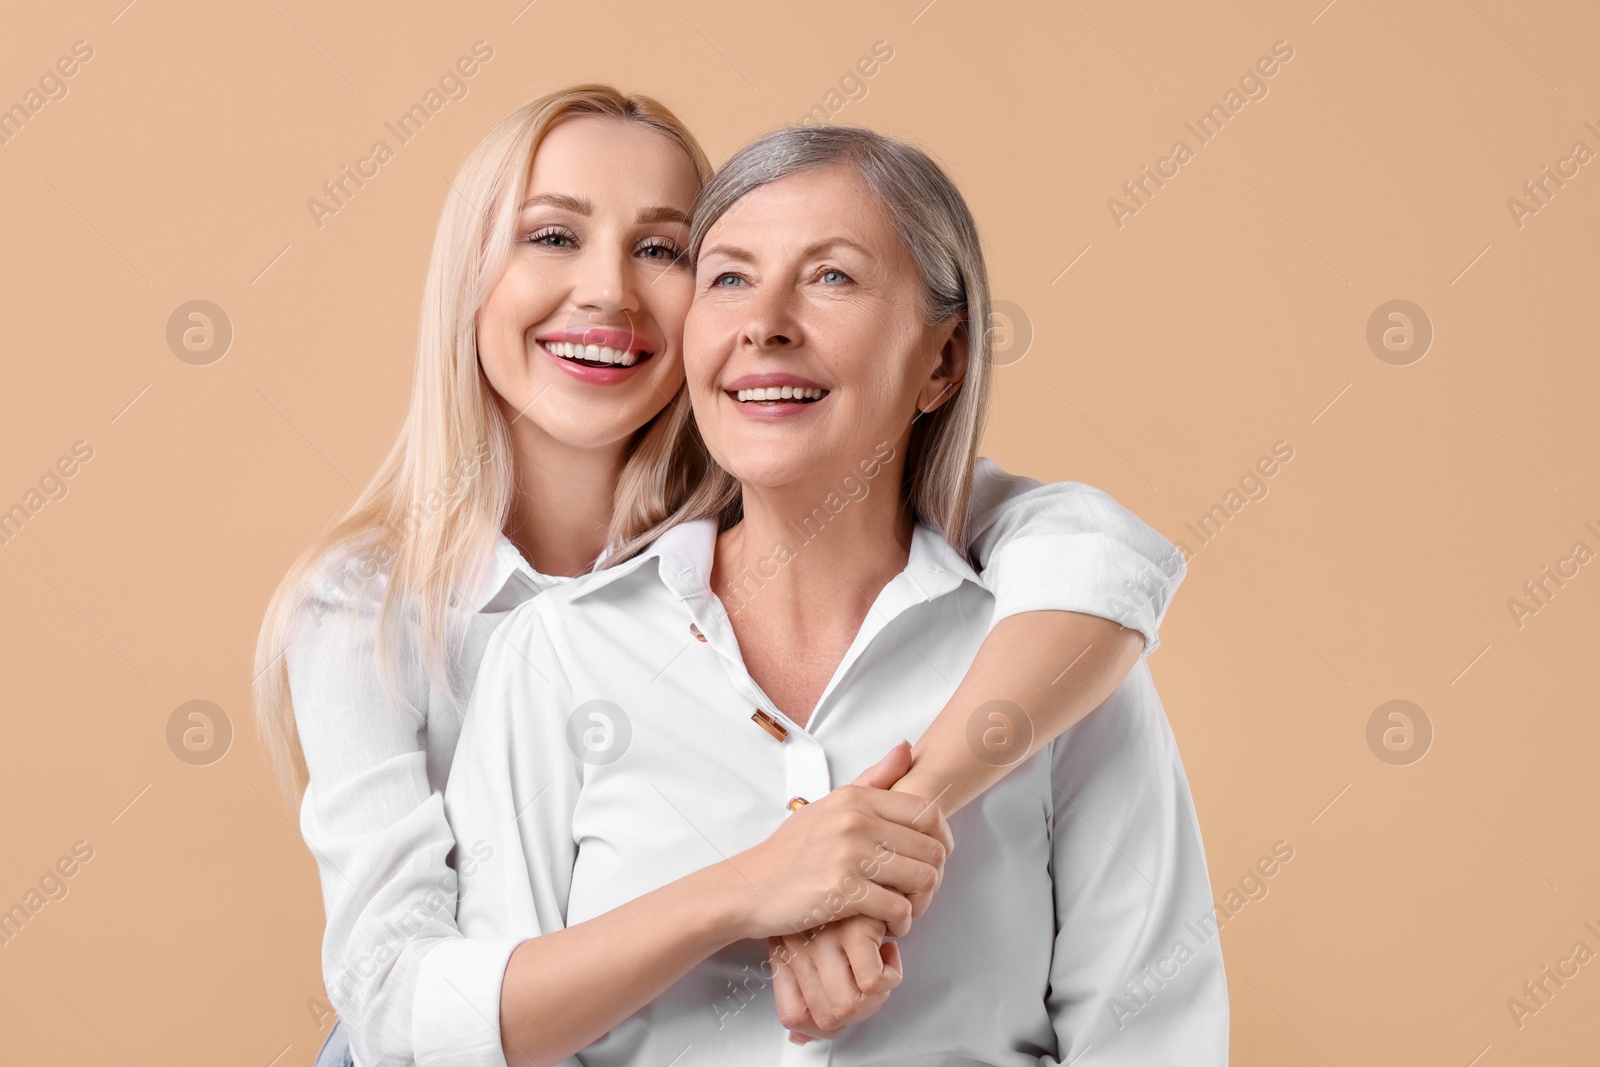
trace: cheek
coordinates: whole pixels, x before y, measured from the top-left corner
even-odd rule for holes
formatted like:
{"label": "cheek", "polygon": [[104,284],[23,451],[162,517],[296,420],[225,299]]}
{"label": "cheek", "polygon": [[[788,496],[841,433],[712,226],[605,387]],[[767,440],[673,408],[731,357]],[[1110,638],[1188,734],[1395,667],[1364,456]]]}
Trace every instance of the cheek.
{"label": "cheek", "polygon": [[681,352],[684,372],[692,391],[702,391],[715,376],[723,360],[722,353],[729,348],[726,342],[729,325],[725,315],[703,300],[694,303],[689,307],[683,328]]}
{"label": "cheek", "polygon": [[555,272],[547,269],[541,274],[513,250],[506,268],[480,311],[479,320],[480,341],[497,344],[511,343],[520,350],[524,342],[522,337],[529,328],[547,321],[561,305],[565,290]]}
{"label": "cheek", "polygon": [[682,272],[674,272],[660,277],[645,288],[642,310],[657,326],[669,347],[682,351],[686,319],[692,306],[693,291],[693,278]]}
{"label": "cheek", "polygon": [[854,386],[852,391],[862,403],[875,407],[897,408],[900,397],[914,394],[921,383],[916,340],[896,317],[876,308],[850,308],[819,318],[807,331],[829,366],[829,370],[842,385]]}

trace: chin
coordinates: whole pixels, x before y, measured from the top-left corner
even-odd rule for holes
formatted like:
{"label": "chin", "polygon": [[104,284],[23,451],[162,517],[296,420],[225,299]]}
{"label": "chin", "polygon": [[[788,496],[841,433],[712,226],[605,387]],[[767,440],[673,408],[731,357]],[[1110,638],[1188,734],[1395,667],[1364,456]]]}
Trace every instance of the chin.
{"label": "chin", "polygon": [[795,457],[787,456],[767,462],[759,460],[742,462],[736,466],[722,465],[745,489],[759,491],[781,489],[803,479],[811,468],[803,462],[797,462]]}

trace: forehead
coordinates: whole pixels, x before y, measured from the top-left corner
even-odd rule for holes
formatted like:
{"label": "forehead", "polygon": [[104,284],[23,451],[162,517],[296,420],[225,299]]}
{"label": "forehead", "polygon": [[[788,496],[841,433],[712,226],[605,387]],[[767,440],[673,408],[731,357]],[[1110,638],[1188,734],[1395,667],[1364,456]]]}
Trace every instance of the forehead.
{"label": "forehead", "polygon": [[885,259],[908,253],[883,206],[852,166],[834,164],[781,178],[752,190],[733,204],[708,230],[704,244],[709,250],[721,242],[753,250],[751,242],[760,240],[765,248],[806,248],[835,237],[846,237]]}
{"label": "forehead", "polygon": [[642,123],[608,116],[586,115],[561,121],[547,132],[531,161],[528,194],[564,193],[598,202],[613,199],[664,204],[689,208],[698,190],[698,176],[688,154],[673,138]]}

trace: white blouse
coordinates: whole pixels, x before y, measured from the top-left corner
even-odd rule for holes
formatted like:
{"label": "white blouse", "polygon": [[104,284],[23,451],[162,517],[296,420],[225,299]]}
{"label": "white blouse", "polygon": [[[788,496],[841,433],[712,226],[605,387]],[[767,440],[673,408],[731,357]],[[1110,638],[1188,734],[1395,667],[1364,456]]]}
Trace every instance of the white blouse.
{"label": "white blouse", "polygon": [[[480,860],[470,845],[458,852],[441,799],[461,729],[467,694],[442,692],[428,684],[413,648],[400,649],[400,703],[390,702],[378,682],[373,664],[379,607],[387,573],[381,572],[363,588],[330,559],[320,572],[285,655],[297,725],[310,779],[301,807],[301,831],[318,864],[327,918],[322,954],[325,989],[349,1031],[356,1062],[364,1067],[476,1062],[451,1042],[497,1017],[499,989],[509,948],[501,941],[464,940],[456,922],[456,870],[468,878]],[[1069,610],[1111,618],[1144,634],[1147,654],[1158,646],[1160,621],[1186,570],[1181,555],[1168,541],[1105,493],[1081,483],[1041,484],[1007,474],[990,461],[980,460],[974,484],[972,551],[994,596],[993,621],[1032,610]],[[481,655],[488,633],[513,607],[566,579],[536,573],[503,535],[484,583],[468,599],[476,611],[466,659]],[[448,943],[452,988],[424,973],[423,962]],[[469,661],[459,673],[468,687],[475,673]]]}
{"label": "white blouse", "polygon": [[[901,738],[917,738],[945,705],[989,631],[994,599],[961,557],[929,526],[916,528],[906,568],[882,589],[804,727],[784,715],[748,674],[723,605],[709,588],[716,524],[708,518],[669,530],[644,556],[525,604],[507,617],[483,658],[444,805],[452,828],[480,859],[463,879],[457,920],[465,937],[504,946],[582,922],[759,843],[779,828],[795,795],[814,801],[857,776]],[[1228,1061],[1228,999],[1201,836],[1179,753],[1143,659],[1109,699],[949,820],[956,843],[934,904],[902,939],[906,977],[881,1010],[835,1039],[795,1047],[776,1017],[765,940],[740,941],[714,954],[570,1061],[594,1067],[933,1064],[1222,1067]],[[436,1036],[456,1051],[455,1063],[502,1066],[494,1003],[483,1002],[466,1029]],[[442,948],[424,962],[424,974],[469,997],[476,960]],[[784,737],[751,720],[754,708],[778,721]]]}

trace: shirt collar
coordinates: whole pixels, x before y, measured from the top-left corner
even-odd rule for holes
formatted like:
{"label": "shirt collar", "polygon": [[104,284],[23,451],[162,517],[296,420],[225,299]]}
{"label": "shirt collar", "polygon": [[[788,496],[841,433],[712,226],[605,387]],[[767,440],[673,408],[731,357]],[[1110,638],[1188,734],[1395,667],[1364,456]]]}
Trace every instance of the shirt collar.
{"label": "shirt collar", "polygon": [[508,587],[525,585],[529,591],[538,591],[567,580],[563,577],[546,575],[534,569],[502,531],[497,537],[490,563],[471,601],[473,611],[483,611],[492,604],[503,599]]}
{"label": "shirt collar", "polygon": [[709,589],[709,578],[717,531],[716,521],[710,517],[681,523],[670,528],[640,554],[617,565],[586,577],[566,599],[577,600],[609,586],[615,582],[644,568],[652,561],[656,561],[658,574],[663,584],[676,595],[685,598],[696,585],[703,589]]}
{"label": "shirt collar", "polygon": [[[659,580],[672,593],[683,600],[710,595],[710,577],[718,528],[714,518],[704,518],[681,523],[662,534],[648,549],[632,559],[582,580],[568,600],[583,598],[643,568],[654,559]],[[897,579],[911,583],[922,601],[930,601],[957,588],[965,581],[983,584],[968,562],[934,528],[918,523],[914,528],[907,564]],[[790,546],[792,551],[804,552],[804,546]]]}

